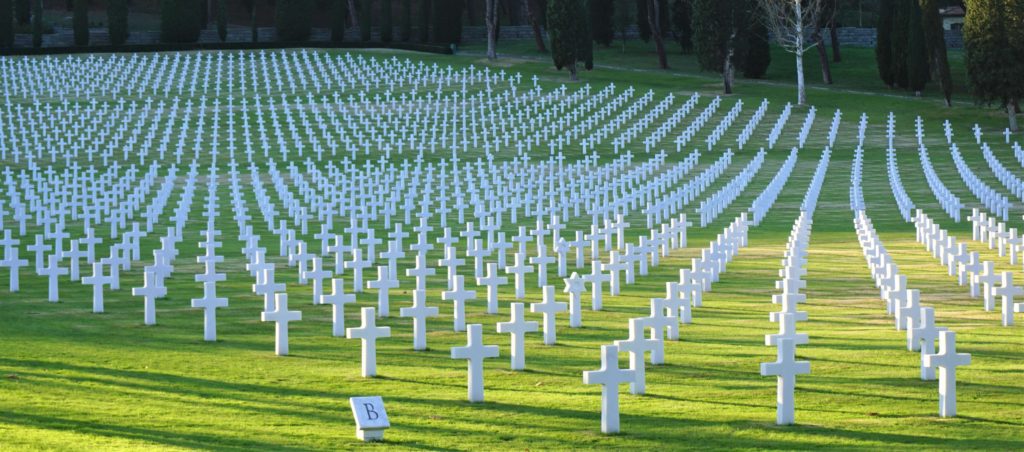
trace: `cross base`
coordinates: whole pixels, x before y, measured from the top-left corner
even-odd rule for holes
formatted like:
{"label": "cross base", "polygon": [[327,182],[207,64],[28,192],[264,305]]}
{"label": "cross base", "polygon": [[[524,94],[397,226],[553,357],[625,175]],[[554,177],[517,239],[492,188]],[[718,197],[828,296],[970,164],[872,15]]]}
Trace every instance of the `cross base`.
{"label": "cross base", "polygon": [[358,439],[362,441],[367,442],[383,441],[384,429],[357,429],[356,435]]}

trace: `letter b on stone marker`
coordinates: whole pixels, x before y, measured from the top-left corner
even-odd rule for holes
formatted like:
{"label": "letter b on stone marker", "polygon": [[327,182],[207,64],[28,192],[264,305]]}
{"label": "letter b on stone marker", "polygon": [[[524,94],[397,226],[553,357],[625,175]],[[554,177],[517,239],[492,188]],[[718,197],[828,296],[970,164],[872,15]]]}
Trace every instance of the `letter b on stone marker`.
{"label": "letter b on stone marker", "polygon": [[379,418],[379,414],[374,410],[374,405],[371,403],[364,403],[364,408],[366,412],[367,419],[373,421],[371,420],[376,420]]}

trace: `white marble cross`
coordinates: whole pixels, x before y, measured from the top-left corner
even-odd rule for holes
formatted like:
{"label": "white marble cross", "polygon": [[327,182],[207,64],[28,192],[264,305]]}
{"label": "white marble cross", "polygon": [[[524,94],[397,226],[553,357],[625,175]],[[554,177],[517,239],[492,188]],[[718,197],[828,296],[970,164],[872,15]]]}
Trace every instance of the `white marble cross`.
{"label": "white marble cross", "polygon": [[438,316],[439,310],[437,307],[426,306],[426,291],[418,289],[413,291],[413,306],[400,309],[400,317],[409,317],[413,318],[413,349],[419,351],[426,350],[427,346],[426,335],[426,318]]}
{"label": "white marble cross", "polygon": [[[55,253],[48,256],[48,265],[43,268],[39,272],[40,275],[48,277],[48,302],[59,302],[58,280],[60,276],[69,274],[69,269],[58,266],[60,262],[60,257]],[[103,312],[102,307],[102,285],[99,286],[100,293],[99,310],[93,312]],[[95,297],[94,299],[94,307],[95,305]]]}
{"label": "white marble cross", "polygon": [[345,319],[344,308],[345,304],[356,302],[356,296],[353,294],[346,294],[344,291],[344,280],[341,278],[334,278],[331,280],[332,286],[332,294],[323,294],[321,298],[320,304],[328,304],[332,306],[332,336],[337,337],[345,336]]}
{"label": "white marble cross", "polygon": [[939,348],[938,353],[923,356],[925,366],[931,368],[939,368],[939,416],[944,417],[956,417],[956,367],[965,366],[971,364],[971,354],[957,353],[956,346],[955,333],[951,331],[941,331],[939,335]]}
{"label": "white marble cross", "polygon": [[288,310],[288,295],[285,293],[279,293],[275,295],[276,300],[274,311],[261,313],[261,322],[275,322],[275,354],[279,356],[286,356],[289,352],[289,323],[295,321],[300,321],[302,317],[301,311],[292,311]]}
{"label": "white marble cross", "polygon": [[384,265],[382,266],[377,266],[377,280],[367,281],[367,288],[378,290],[378,308],[377,312],[380,317],[390,317],[389,296],[389,290],[394,289],[399,287],[399,281],[391,275],[389,266]]}
{"label": "white marble cross", "polygon": [[487,273],[486,277],[477,277],[477,284],[482,285],[487,287],[487,307],[486,309],[488,314],[496,314],[499,308],[498,301],[498,287],[508,283],[508,278],[504,276],[498,276],[498,263],[486,263]]}
{"label": "white marble cross", "polygon": [[602,345],[601,350],[601,367],[597,370],[583,372],[583,384],[597,384],[602,385],[601,407],[601,432],[608,434],[618,433],[620,429],[619,396],[619,385],[626,383],[634,383],[636,378],[634,370],[619,368],[619,348],[615,345]]}
{"label": "white marble cross", "polygon": [[103,274],[103,265],[100,261],[93,263],[93,272],[91,276],[81,278],[82,284],[93,285],[93,313],[104,313],[104,299],[103,286],[111,284],[113,280],[112,276]]}
{"label": "white marble cross", "polygon": [[777,340],[777,361],[768,363],[761,363],[761,376],[777,376],[777,425],[789,425],[795,423],[795,393],[796,375],[810,373],[810,363],[806,361],[796,361],[795,354],[796,347],[792,339],[784,339]]}
{"label": "white marble cross", "polygon": [[620,351],[629,353],[630,368],[634,373],[635,379],[630,385],[630,390],[632,394],[645,394],[645,353],[651,353],[662,346],[661,340],[655,339],[649,339],[645,337],[646,329],[644,323],[644,318],[632,318],[629,322],[629,335],[627,340],[617,340],[613,343],[618,347]]}
{"label": "white marble cross", "polygon": [[921,380],[935,380],[935,375],[934,369],[924,365],[924,356],[935,353],[935,343],[938,339],[940,332],[948,330],[944,327],[937,327],[934,322],[934,309],[930,307],[922,307],[919,314],[917,324],[908,328],[907,333],[908,345],[908,349],[912,351],[920,351],[921,360]]}
{"label": "white marble cross", "polygon": [[525,350],[524,345],[525,333],[534,332],[538,331],[539,327],[537,321],[526,321],[524,318],[524,303],[515,302],[511,304],[511,313],[509,322],[499,322],[496,326],[497,332],[503,334],[510,334],[511,338],[510,351],[511,349],[511,370],[522,370],[525,366]]}
{"label": "white marble cross", "polygon": [[555,302],[555,291],[554,286],[545,286],[542,288],[543,294],[542,303],[532,303],[530,307],[532,313],[541,313],[543,317],[542,326],[543,324],[543,336],[545,345],[554,345],[556,342],[556,314],[560,312],[565,312],[568,308],[566,302]]}
{"label": "white marble cross", "polygon": [[994,296],[1002,297],[1001,307],[1002,326],[1011,326],[1014,324],[1015,296],[1018,300],[1024,293],[1024,288],[1014,285],[1013,276],[1013,272],[1003,272],[1001,275],[1001,286],[992,288],[992,292]]}
{"label": "white marble cross", "polygon": [[143,296],[144,304],[144,325],[156,325],[155,319],[156,315],[155,300],[162,297],[166,296],[167,292],[166,287],[157,284],[155,274],[147,270],[144,274],[144,278],[143,287],[132,288],[132,296]]}
{"label": "white marble cross", "polygon": [[499,348],[495,345],[483,345],[482,324],[473,324],[468,326],[466,346],[451,348],[451,359],[467,359],[468,371],[468,381],[467,388],[469,402],[484,402],[484,396],[483,359],[499,357]]}
{"label": "white marble cross", "polygon": [[361,355],[361,359],[362,363],[361,370],[363,377],[373,377],[377,375],[376,364],[376,341],[380,338],[386,338],[391,336],[390,327],[383,326],[379,327],[376,324],[374,307],[364,307],[361,311],[362,325],[357,328],[347,328],[345,337],[349,339],[361,339],[362,350]]}
{"label": "white marble cross", "polygon": [[465,330],[465,303],[476,298],[476,291],[466,290],[464,286],[464,275],[455,275],[453,281],[449,284],[451,289],[446,291],[442,291],[442,300],[453,301],[453,327],[455,332],[460,332]]}

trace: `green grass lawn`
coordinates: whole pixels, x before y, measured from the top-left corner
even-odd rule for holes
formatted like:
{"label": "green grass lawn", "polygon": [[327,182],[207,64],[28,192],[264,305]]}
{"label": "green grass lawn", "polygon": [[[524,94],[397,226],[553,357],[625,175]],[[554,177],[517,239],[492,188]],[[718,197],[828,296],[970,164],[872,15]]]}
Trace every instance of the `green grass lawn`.
{"label": "green grass lawn", "polygon": [[[217,293],[230,298],[230,307],[218,312],[218,343],[202,342],[202,311],[189,309],[189,300],[202,294],[193,278],[201,222],[189,224],[166,299],[158,300],[158,326],[143,327],[141,300],[129,294],[142,280],[141,265],[122,275],[122,291],[107,293],[106,314],[92,315],[90,288],[61,282],[62,303],[46,303],[46,279],[22,273],[22,292],[12,295],[0,286],[0,449],[348,449],[357,447],[348,396],[383,395],[392,425],[379,448],[473,450],[603,448],[630,450],[665,449],[1024,449],[1024,326],[1000,327],[998,312],[986,312],[914,238],[913,228],[900,219],[885,171],[885,114],[897,113],[898,153],[905,188],[916,204],[961,239],[970,239],[970,225],[955,223],[941,212],[918,164],[912,119],[922,116],[934,165],[944,183],[970,207],[979,204],[959,179],[942,138],[941,121],[952,120],[965,159],[986,182],[1009,195],[988,169],[968,130],[979,122],[1003,163],[1024,177],[1009,148],[994,138],[1006,122],[997,110],[973,106],[960,89],[956,108],[944,109],[932,89],[922,99],[878,87],[869,49],[847,49],[833,88],[814,86],[808,96],[819,112],[808,144],[774,208],[695,313],[692,325],[682,326],[681,341],[666,343],[666,364],[647,368],[647,396],[630,396],[623,385],[621,435],[600,434],[600,387],[582,385],[582,371],[599,368],[600,346],[626,337],[629,318],[648,315],[650,297],[664,296],[664,286],[766,187],[793,145],[807,109],[796,108],[782,139],[744,193],[708,228],[691,228],[688,249],[676,252],[616,298],[605,293],[605,311],[583,311],[584,329],[569,329],[566,316],[558,319],[558,346],[542,346],[539,333],[527,337],[527,371],[508,371],[508,336],[495,334],[493,323],[507,320],[512,286],[502,287],[502,315],[486,315],[481,300],[467,306],[467,323],[484,323],[485,343],[500,345],[502,356],[485,363],[486,403],[466,402],[466,362],[449,359],[449,347],[465,344],[465,334],[451,332],[451,305],[440,300],[442,277],[430,279],[428,303],[441,308],[441,317],[428,321],[430,351],[412,352],[411,322],[395,317],[378,322],[391,327],[393,337],[378,342],[378,379],[361,379],[359,342],[330,337],[330,307],[309,305],[311,287],[296,284],[294,269],[278,270],[279,281],[287,281],[292,309],[302,309],[304,320],[291,325],[291,357],[273,356],[273,324],[259,322],[262,300],[251,294],[234,223],[227,214],[228,184],[220,187],[225,263],[218,268],[230,274]],[[922,305],[935,306],[937,323],[957,331],[958,349],[973,354],[973,364],[958,371],[959,418],[938,418],[937,383],[919,380],[918,354],[906,351],[904,333],[895,330],[869,274],[854,233],[848,191],[857,119],[863,111],[870,117],[862,183],[870,217],[912,288],[921,289]],[[798,325],[811,342],[798,348],[798,358],[811,361],[812,374],[797,378],[797,426],[775,426],[775,379],[759,377],[758,363],[775,360],[775,348],[764,346],[763,336],[778,330],[768,319],[776,275],[789,232],[825,142],[831,115],[837,107],[845,112],[814,220],[807,276],[808,321]],[[692,57],[672,55],[672,71],[658,71],[650,51],[633,45],[623,54],[618,48],[597,51],[598,69],[582,75],[583,83],[633,85],[641,92],[715,95],[721,87],[715,76],[694,71]],[[729,147],[763,97],[773,104],[751,142],[705,196],[723,186],[757,152],[785,102],[795,98],[787,56],[778,52],[767,81],[741,81],[705,129],[710,130],[738,98],[747,106],[718,148],[701,158],[701,168]],[[395,54],[453,66],[485,65],[539,77],[547,89],[569,82],[526,42],[501,43],[508,55],[491,64],[471,45],[462,56]],[[402,276],[402,290],[392,292],[392,311],[409,304],[411,280]],[[260,220],[254,222],[270,255],[277,256],[277,240]],[[975,241],[969,247],[1009,271],[1009,261]],[[205,186],[199,184],[191,218],[200,219]],[[376,292],[360,293],[358,306],[376,306]],[[540,301],[534,278],[528,278],[527,302]],[[1022,228],[1020,202],[1013,206],[1010,226]],[[358,324],[358,309],[348,306],[347,325]],[[158,243],[152,236],[143,242],[143,257]],[[251,213],[257,213],[255,200],[247,195]]]}

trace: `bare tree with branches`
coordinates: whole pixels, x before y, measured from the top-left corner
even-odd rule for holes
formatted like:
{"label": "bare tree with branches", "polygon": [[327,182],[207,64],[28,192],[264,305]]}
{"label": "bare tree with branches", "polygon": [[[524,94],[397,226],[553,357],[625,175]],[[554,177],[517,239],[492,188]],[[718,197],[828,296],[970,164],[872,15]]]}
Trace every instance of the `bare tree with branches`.
{"label": "bare tree with branches", "polygon": [[809,28],[816,29],[819,24],[824,5],[824,0],[757,0],[763,12],[763,17],[777,44],[787,51],[794,54],[796,58],[798,98],[798,105],[806,105],[806,92],[803,68],[803,54],[820,43],[805,38],[805,30]]}

